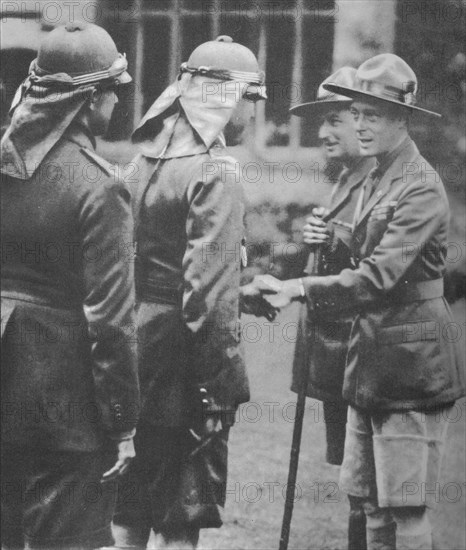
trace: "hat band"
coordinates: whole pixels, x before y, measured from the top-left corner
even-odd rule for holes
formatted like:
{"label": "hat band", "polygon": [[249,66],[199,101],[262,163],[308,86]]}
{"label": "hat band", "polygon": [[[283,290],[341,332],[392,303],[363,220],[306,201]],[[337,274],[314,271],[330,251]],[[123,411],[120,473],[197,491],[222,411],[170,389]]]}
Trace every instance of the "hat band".
{"label": "hat band", "polygon": [[375,81],[367,80],[358,80],[358,91],[369,93],[382,99],[396,101],[408,105],[416,105],[416,99],[414,91],[415,89],[415,82],[409,82],[407,84],[406,89],[402,89]]}
{"label": "hat band", "polygon": [[40,85],[66,84],[75,87],[95,83],[117,77],[127,70],[128,64],[125,54],[120,54],[114,63],[107,69],[73,77],[66,73],[61,73],[51,74],[46,72],[37,65],[36,60],[32,62],[30,70],[30,77],[33,82]]}
{"label": "hat band", "polygon": [[315,102],[318,103],[333,102],[331,103],[338,102],[346,103],[352,101],[350,98],[343,96],[340,94],[333,93],[329,93],[329,94],[323,97],[317,97]]}
{"label": "hat band", "polygon": [[187,72],[194,75],[200,75],[227,81],[235,81],[244,82],[251,84],[264,85],[265,81],[265,74],[262,70],[256,73],[252,72],[230,70],[226,69],[220,69],[212,67],[202,66],[195,68],[189,67],[186,62],[181,65],[180,70],[181,74]]}

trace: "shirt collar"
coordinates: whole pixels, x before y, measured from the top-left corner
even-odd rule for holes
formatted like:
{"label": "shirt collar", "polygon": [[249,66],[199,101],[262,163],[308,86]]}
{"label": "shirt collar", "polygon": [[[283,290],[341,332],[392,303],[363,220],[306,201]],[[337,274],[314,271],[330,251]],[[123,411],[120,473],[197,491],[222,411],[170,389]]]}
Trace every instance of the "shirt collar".
{"label": "shirt collar", "polygon": [[412,141],[409,135],[394,149],[390,152],[383,155],[377,159],[375,167],[371,175],[374,179],[376,178],[380,179],[385,173],[395,160],[405,148],[407,148]]}

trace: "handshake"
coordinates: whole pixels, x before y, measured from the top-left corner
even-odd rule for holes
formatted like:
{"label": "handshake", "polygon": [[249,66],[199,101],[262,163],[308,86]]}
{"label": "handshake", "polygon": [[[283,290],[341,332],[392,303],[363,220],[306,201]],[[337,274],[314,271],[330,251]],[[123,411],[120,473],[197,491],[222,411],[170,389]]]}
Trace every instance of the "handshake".
{"label": "handshake", "polygon": [[303,283],[301,279],[293,279],[282,281],[270,275],[269,274],[255,276],[252,282],[241,287],[240,302],[242,312],[265,317],[270,321],[275,319],[277,313],[281,308],[285,307],[298,298],[305,296]]}
{"label": "handshake", "polygon": [[[266,274],[256,276],[251,283],[240,287],[240,303],[242,312],[265,317],[269,320],[274,320],[279,309],[284,308],[296,299],[305,297],[304,285],[301,279],[293,279],[282,281],[270,275]],[[325,245],[330,241],[331,233],[328,225],[324,220],[329,214],[329,210],[323,207],[313,208],[311,215],[306,218],[306,223],[303,228],[303,242],[309,245]]]}

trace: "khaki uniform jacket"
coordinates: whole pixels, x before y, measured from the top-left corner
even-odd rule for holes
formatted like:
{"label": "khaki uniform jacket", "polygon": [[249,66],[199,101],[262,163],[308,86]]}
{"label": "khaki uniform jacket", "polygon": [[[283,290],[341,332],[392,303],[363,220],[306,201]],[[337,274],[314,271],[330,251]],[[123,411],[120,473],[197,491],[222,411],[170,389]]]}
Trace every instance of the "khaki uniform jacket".
{"label": "khaki uniform jacket", "polygon": [[342,396],[353,405],[364,409],[407,410],[425,410],[449,403],[464,395],[463,362],[458,348],[446,332],[452,319],[448,305],[443,296],[443,282],[449,222],[449,206],[445,190],[439,176],[421,155],[413,142],[408,138],[398,150],[397,155],[383,174],[373,194],[357,219],[352,239],[353,256],[357,269],[344,269],[339,275],[306,278],[305,285],[310,307],[317,311],[345,311],[356,313],[351,334]]}
{"label": "khaki uniform jacket", "polygon": [[2,441],[56,450],[93,451],[105,441],[107,436],[117,439],[130,435],[137,422],[139,406],[139,392],[136,366],[133,261],[132,255],[133,221],[130,206],[130,195],[123,182],[116,177],[109,164],[95,154],[93,138],[81,126],[72,126],[48,154],[30,179],[24,181],[2,175],[1,192],[2,273],[1,278],[2,322]]}
{"label": "khaki uniform jacket", "polygon": [[[352,324],[352,316],[339,315],[334,312],[322,312],[317,319],[309,318],[308,304],[304,303],[300,305],[300,312],[296,345],[293,365],[292,390],[298,393],[305,367],[309,369],[309,377],[307,395],[321,400],[342,401],[342,390],[348,343]],[[375,165],[375,160],[362,157],[352,170],[343,170],[336,184],[331,200],[329,225],[332,235],[331,242],[323,249],[321,275],[339,274],[345,268],[354,268],[351,261],[351,241],[353,217],[361,186],[366,176]]]}
{"label": "khaki uniform jacket", "polygon": [[134,161],[139,173],[134,186],[137,250],[136,277],[139,366],[142,394],[142,419],[158,426],[191,426],[200,420],[201,411],[225,410],[234,412],[238,404],[249,399],[249,389],[243,354],[239,340],[239,289],[244,207],[236,160],[228,156],[221,142],[216,142],[207,152],[176,158],[158,160],[139,155]]}

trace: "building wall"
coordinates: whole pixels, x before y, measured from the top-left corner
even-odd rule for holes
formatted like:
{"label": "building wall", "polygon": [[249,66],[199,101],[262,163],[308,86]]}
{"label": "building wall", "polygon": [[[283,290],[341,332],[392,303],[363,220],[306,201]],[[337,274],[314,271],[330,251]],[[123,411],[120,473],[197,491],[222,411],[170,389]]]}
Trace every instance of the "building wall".
{"label": "building wall", "polygon": [[460,0],[427,3],[420,0],[199,0],[19,0],[12,1],[4,0],[0,3],[2,14],[1,65],[2,123],[15,90],[25,75],[42,36],[56,25],[75,19],[93,21],[105,27],[115,40],[120,51],[126,52],[134,83],[122,91],[108,137],[113,140],[126,139],[152,102],[176,76],[180,64],[199,43],[226,33],[255,52],[266,74],[270,100],[257,105],[255,144],[260,148],[267,146],[308,146],[317,144],[315,131],[287,112],[292,104],[313,100],[319,83],[334,70],[344,65],[358,66],[361,62],[375,54],[388,51],[398,53],[414,66],[423,84],[423,98],[433,109],[438,103],[446,104],[455,122],[464,110],[461,101],[451,101],[452,93],[459,97],[456,89],[438,88],[440,82],[456,77],[458,90],[462,89],[464,80],[457,76],[456,66],[464,63],[460,45],[464,35],[464,3]]}
{"label": "building wall", "polygon": [[[179,66],[196,46],[221,34],[226,34],[250,48],[258,56],[261,66],[266,70],[270,101],[259,103],[256,118],[256,142],[258,146],[273,145],[308,145],[313,139],[306,128],[301,128],[298,119],[289,115],[288,110],[292,104],[311,99],[320,81],[327,76],[332,67],[334,20],[336,9],[334,0],[210,0],[85,0],[71,10],[75,2],[44,0],[40,2],[28,0],[24,2],[2,2],[3,28],[11,28],[12,40],[2,41],[2,57],[16,57],[25,46],[26,38],[30,36],[29,56],[38,43],[42,34],[53,27],[70,19],[92,20],[105,27],[115,40],[120,51],[127,53],[134,85],[123,91],[109,133],[110,140],[128,138],[132,129],[152,102],[177,75]],[[8,97],[12,87],[20,82],[27,69],[26,63],[8,75],[1,74],[8,82]],[[22,32],[12,30],[19,27]]]}
{"label": "building wall", "polygon": [[393,52],[394,46],[397,0],[336,0],[335,35],[333,54],[334,70],[346,65],[357,67],[365,60],[380,53]]}

